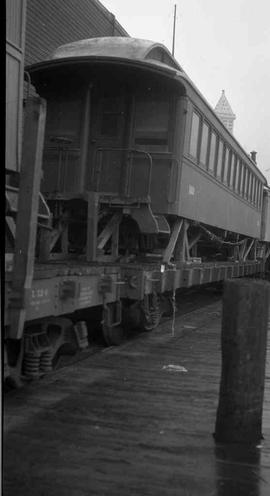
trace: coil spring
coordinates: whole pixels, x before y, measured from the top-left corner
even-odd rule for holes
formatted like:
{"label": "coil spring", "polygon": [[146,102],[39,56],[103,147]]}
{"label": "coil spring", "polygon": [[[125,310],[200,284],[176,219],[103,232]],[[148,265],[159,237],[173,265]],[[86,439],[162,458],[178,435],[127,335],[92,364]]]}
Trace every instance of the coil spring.
{"label": "coil spring", "polygon": [[39,373],[40,357],[41,353],[40,352],[36,352],[34,353],[26,353],[24,359],[24,373],[27,378],[34,379],[39,377]]}
{"label": "coil spring", "polygon": [[47,350],[41,354],[40,361],[40,371],[44,373],[48,373],[52,371],[53,370],[52,359],[53,361],[54,352],[51,350]]}
{"label": "coil spring", "polygon": [[160,318],[160,309],[156,307],[156,308],[151,309],[150,313],[150,317],[151,323],[154,328],[159,324]]}

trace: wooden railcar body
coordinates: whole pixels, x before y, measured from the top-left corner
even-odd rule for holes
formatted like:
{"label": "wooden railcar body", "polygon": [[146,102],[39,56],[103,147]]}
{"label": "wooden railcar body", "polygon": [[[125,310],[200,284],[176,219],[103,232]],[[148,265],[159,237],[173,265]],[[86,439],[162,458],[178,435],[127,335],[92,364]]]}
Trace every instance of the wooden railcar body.
{"label": "wooden railcar body", "polygon": [[[44,162],[44,180],[43,189],[46,194],[73,196],[91,190],[113,197],[123,203],[128,198],[140,200],[150,198],[151,208],[156,215],[175,215],[254,238],[260,239],[262,207],[262,189],[266,181],[256,165],[227,130],[181,68],[162,46],[150,42],[115,37],[79,42],[65,46],[57,50],[51,60],[34,66],[30,70],[32,79],[38,90],[48,100],[48,118]],[[200,118],[196,156],[191,151],[192,118],[194,113]],[[213,133],[216,139],[215,164],[211,171],[209,167],[210,143]],[[201,164],[200,135],[203,127],[207,130],[205,160]],[[240,172],[246,175],[246,191],[240,192]],[[219,167],[218,162],[221,145],[224,151],[221,160],[223,164]],[[57,113],[62,115],[61,122],[56,123]],[[67,157],[64,165],[59,153]],[[59,144],[63,137],[61,152]]]}

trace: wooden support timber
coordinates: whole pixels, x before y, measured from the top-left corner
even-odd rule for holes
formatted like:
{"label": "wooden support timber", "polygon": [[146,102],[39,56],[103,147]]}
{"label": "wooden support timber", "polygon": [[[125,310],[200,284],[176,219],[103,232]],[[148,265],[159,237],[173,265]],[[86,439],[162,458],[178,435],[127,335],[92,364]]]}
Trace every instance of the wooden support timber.
{"label": "wooden support timber", "polygon": [[254,245],[255,240],[253,240],[255,239],[251,240],[248,247],[247,247],[243,256],[243,260],[246,261],[249,254],[251,250]]}
{"label": "wooden support timber", "polygon": [[111,259],[118,257],[119,233],[119,226],[123,215],[120,211],[114,214],[105,226],[100,234],[98,235],[99,200],[99,194],[96,192],[88,192],[88,206],[87,229],[87,236],[86,259],[88,262],[92,262],[102,259],[99,256],[99,251],[103,250],[107,242],[111,239]]}
{"label": "wooden support timber", "polygon": [[169,242],[164,252],[163,259],[163,263],[169,263],[174,251],[178,238],[182,228],[184,222],[182,218],[177,218],[175,222]]}
{"label": "wooden support timber", "polygon": [[202,235],[201,231],[200,233],[199,233],[192,238],[189,242],[189,250],[190,250],[195,247],[195,246],[200,239]]}
{"label": "wooden support timber", "polygon": [[117,231],[122,218],[122,213],[118,212],[114,214],[98,237],[97,242],[97,248],[99,249],[103,249],[106,244],[110,238],[111,238],[117,228]]}
{"label": "wooden support timber", "polygon": [[243,261],[244,259],[244,257],[246,249],[247,241],[249,240],[245,239],[239,247],[239,261]]}
{"label": "wooden support timber", "polygon": [[88,192],[88,202],[87,225],[87,237],[86,258],[87,262],[96,261],[97,257],[97,236],[98,220],[99,198],[99,194],[95,192]]}
{"label": "wooden support timber", "polygon": [[183,220],[183,222],[175,247],[175,261],[180,262],[184,262],[185,260],[189,260],[189,246],[188,241],[187,232],[189,225],[189,223],[185,220]]}
{"label": "wooden support timber", "polygon": [[50,258],[50,254],[59,239],[61,238],[61,242],[62,254],[68,254],[68,218],[64,216],[59,221],[57,226],[53,229],[49,227],[43,227],[39,237],[40,239],[39,253],[38,257],[40,262],[47,262]]}

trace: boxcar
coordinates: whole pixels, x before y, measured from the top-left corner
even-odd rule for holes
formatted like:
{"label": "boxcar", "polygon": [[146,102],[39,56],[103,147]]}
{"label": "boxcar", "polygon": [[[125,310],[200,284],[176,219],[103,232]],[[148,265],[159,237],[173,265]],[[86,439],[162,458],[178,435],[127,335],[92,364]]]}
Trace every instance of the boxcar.
{"label": "boxcar", "polygon": [[26,9],[26,0],[11,0],[6,3],[6,17],[7,21],[6,38],[6,169],[14,171],[19,171],[21,155],[22,135],[22,116],[23,94],[24,60],[24,43],[25,31]]}

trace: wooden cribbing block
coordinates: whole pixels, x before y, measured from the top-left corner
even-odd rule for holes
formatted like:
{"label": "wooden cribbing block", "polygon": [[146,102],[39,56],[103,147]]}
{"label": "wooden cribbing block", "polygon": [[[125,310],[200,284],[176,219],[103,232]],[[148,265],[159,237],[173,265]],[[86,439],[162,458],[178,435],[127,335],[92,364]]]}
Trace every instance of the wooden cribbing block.
{"label": "wooden cribbing block", "polygon": [[226,281],[224,289],[221,344],[222,348],[222,368],[218,408],[217,412],[215,432],[215,441],[225,443],[258,443],[262,437],[262,420],[266,354],[267,344],[267,335],[270,293],[270,284],[264,280],[238,279]]}

